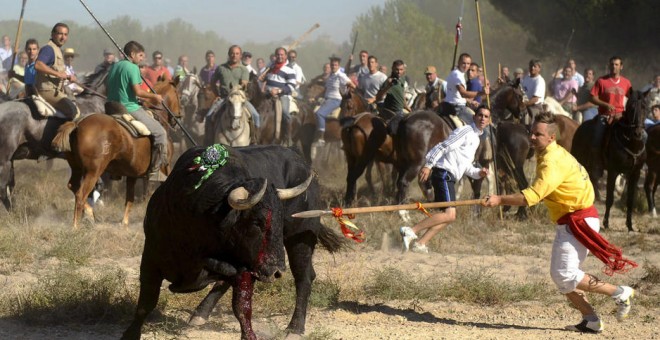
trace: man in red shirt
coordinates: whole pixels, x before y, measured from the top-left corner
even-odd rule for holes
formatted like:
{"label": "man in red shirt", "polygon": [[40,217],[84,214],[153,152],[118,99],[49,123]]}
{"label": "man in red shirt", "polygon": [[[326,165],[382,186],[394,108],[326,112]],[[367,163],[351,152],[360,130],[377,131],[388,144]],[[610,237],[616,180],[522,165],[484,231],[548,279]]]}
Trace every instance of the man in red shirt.
{"label": "man in red shirt", "polygon": [[[594,130],[592,150],[597,155],[602,154],[603,141],[610,125],[621,118],[625,108],[625,98],[629,96],[632,92],[632,87],[630,81],[621,75],[623,64],[622,57],[614,56],[609,59],[609,74],[601,77],[597,80],[591,91],[591,102],[598,106],[598,114]],[[595,158],[598,162],[602,161],[599,156]]]}
{"label": "man in red shirt", "polygon": [[160,51],[156,51],[152,53],[153,60],[153,64],[147,67],[143,75],[144,79],[152,86],[158,81],[158,78],[162,76],[164,80],[171,80],[172,77],[169,71],[165,66],[163,62],[163,55]]}

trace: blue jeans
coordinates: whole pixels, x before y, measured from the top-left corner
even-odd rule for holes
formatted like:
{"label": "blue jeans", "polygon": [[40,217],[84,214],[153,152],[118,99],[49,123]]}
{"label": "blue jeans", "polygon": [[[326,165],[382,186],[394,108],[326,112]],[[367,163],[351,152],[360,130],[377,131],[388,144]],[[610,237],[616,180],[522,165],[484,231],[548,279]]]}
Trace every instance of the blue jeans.
{"label": "blue jeans", "polygon": [[592,107],[588,109],[584,111],[583,112],[583,122],[592,119],[596,116],[598,115],[598,108],[596,107]]}
{"label": "blue jeans", "polygon": [[340,106],[342,100],[338,99],[325,99],[324,103],[321,106],[316,112],[317,120],[317,130],[321,131],[325,131],[326,119],[328,115],[332,113],[336,109]]}

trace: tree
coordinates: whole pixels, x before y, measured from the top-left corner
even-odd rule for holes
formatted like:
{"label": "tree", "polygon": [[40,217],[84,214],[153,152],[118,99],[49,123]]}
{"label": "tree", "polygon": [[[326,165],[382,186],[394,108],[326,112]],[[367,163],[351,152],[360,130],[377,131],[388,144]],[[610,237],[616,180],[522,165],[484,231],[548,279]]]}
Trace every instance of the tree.
{"label": "tree", "polygon": [[572,29],[576,29],[568,54],[578,59],[578,65],[595,66],[596,72],[601,73],[610,56],[618,55],[624,58],[625,73],[638,82],[647,82],[652,75],[660,72],[657,56],[660,52],[660,40],[655,29],[660,11],[660,3],[656,0],[629,0],[625,1],[609,0],[565,0],[543,1],[515,0],[490,0],[494,6],[512,20],[519,23],[535,37],[528,45],[529,51],[553,56],[557,62],[564,62],[563,50]]}
{"label": "tree", "polygon": [[[425,14],[413,2],[402,0],[390,0],[381,7],[376,5],[370,9],[367,14],[360,15],[353,24],[352,36],[359,32],[356,51],[367,50],[369,54],[377,56],[379,63],[390,68],[393,61],[397,59],[403,60],[407,66],[407,73],[410,78],[419,81],[423,79],[423,73],[426,65],[447,65],[453,52],[453,37],[441,25],[434,23],[433,19]],[[349,55],[351,46],[344,44],[344,52]]]}

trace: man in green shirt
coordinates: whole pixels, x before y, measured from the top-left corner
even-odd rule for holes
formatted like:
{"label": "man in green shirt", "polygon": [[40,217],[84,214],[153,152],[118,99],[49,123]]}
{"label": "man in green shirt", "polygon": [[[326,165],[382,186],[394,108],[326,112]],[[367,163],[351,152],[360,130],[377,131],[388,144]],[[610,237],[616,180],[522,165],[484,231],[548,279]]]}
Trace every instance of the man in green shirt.
{"label": "man in green shirt", "polygon": [[[241,86],[245,92],[249,79],[250,73],[246,66],[242,65],[242,50],[240,46],[236,45],[232,45],[228,51],[228,58],[227,62],[218,66],[212,78],[210,83],[214,92],[221,98],[210,108],[206,116],[207,118],[204,131],[208,131],[213,124],[216,118],[215,113],[220,111],[221,106],[223,105],[228,94],[231,86]],[[260,116],[252,104],[246,100],[245,105],[252,117],[254,127],[258,129],[260,126]]]}
{"label": "man in green shirt", "polygon": [[145,59],[144,47],[140,43],[133,41],[129,41],[124,47],[124,51],[128,58],[113,64],[106,79],[107,95],[107,100],[121,103],[126,109],[129,114],[139,121],[146,125],[153,135],[153,144],[154,148],[152,154],[152,173],[156,172],[162,167],[167,165],[167,139],[165,130],[162,125],[149,115],[138,102],[138,97],[149,99],[156,99],[159,103],[163,101],[162,97],[158,94],[151,93],[144,90],[140,87],[142,80],[140,71],[138,64]]}

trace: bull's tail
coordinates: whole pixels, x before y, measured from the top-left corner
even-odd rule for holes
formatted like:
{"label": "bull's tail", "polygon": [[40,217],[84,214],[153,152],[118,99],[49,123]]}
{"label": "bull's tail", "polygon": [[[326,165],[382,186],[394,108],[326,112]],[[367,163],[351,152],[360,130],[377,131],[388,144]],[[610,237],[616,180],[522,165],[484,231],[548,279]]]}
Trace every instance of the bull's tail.
{"label": "bull's tail", "polygon": [[53,139],[51,145],[55,151],[60,152],[71,152],[70,138],[71,132],[72,134],[77,127],[77,125],[74,121],[65,123],[60,126],[56,135]]}
{"label": "bull's tail", "polygon": [[331,253],[336,253],[343,249],[348,248],[348,243],[346,238],[338,234],[328,227],[321,225],[318,236],[319,241],[322,246]]}

